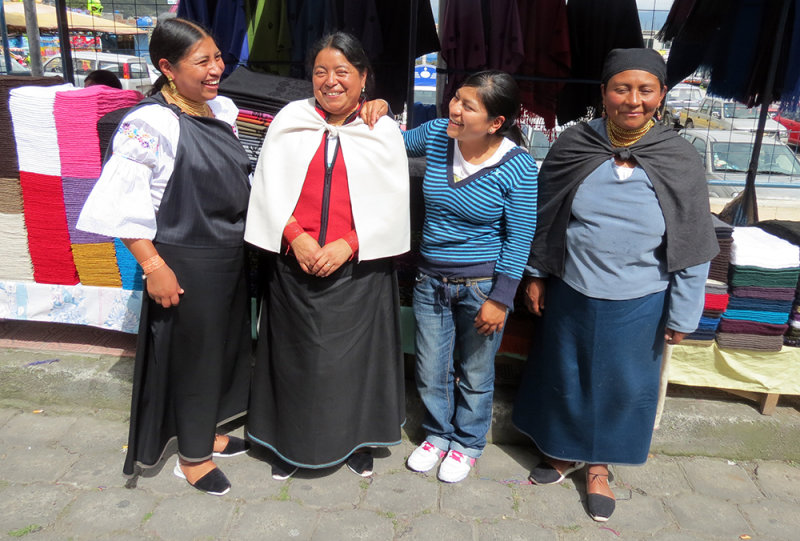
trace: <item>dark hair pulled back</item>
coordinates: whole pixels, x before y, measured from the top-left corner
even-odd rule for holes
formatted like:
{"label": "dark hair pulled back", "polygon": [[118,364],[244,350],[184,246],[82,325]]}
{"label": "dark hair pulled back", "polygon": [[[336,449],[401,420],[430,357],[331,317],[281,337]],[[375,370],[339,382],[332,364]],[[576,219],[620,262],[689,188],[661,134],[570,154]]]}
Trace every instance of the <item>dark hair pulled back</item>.
{"label": "dark hair pulled back", "polygon": [[[150,40],[149,49],[151,61],[156,68],[160,71],[159,63],[161,59],[166,59],[172,66],[181,60],[198,41],[210,36],[209,32],[197,23],[181,18],[171,18],[159,23],[154,30]],[[152,95],[160,91],[164,84],[167,84],[167,77],[162,73],[157,79],[148,95]]]}
{"label": "dark hair pulled back", "polygon": [[369,59],[360,41],[354,36],[346,32],[339,31],[325,35],[313,44],[309,51],[307,59],[307,68],[309,74],[313,74],[314,63],[318,54],[323,50],[329,48],[335,49],[342,53],[350,64],[354,65],[360,76],[367,72],[366,87],[366,95],[370,94],[374,86],[374,77]]}
{"label": "dark hair pulled back", "polygon": [[521,106],[520,89],[512,76],[505,72],[497,70],[487,70],[470,75],[460,86],[476,88],[478,96],[487,111],[489,118],[495,118],[502,115],[506,120],[498,130],[495,134],[507,137],[520,146],[523,141],[523,136],[516,122]]}

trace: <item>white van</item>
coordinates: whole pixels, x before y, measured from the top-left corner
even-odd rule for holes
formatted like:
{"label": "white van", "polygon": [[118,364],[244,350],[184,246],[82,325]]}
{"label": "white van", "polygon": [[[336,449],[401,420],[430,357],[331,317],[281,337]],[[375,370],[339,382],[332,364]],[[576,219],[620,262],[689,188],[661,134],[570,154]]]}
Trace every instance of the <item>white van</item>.
{"label": "white van", "polygon": [[[142,58],[136,56],[119,54],[87,51],[72,51],[72,58],[75,77],[75,85],[79,87],[83,86],[86,76],[93,71],[101,69],[114,73],[120,80],[123,89],[136,90],[144,94],[153,88],[146,61]],[[43,67],[44,75],[61,75],[63,71],[63,65],[61,56],[55,56],[46,61]]]}

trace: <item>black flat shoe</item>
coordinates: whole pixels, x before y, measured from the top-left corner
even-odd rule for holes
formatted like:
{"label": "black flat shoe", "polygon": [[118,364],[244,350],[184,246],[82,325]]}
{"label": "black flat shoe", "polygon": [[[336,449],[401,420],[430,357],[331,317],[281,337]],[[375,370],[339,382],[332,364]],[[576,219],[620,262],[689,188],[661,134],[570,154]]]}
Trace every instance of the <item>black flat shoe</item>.
{"label": "black flat shoe", "polygon": [[271,475],[274,480],[282,481],[290,478],[293,474],[297,472],[299,468],[282,460],[277,456],[276,459],[272,466],[272,471]]}
{"label": "black flat shoe", "polygon": [[588,512],[592,519],[599,522],[607,522],[615,510],[615,498],[594,492],[588,492],[592,482],[600,483],[605,482],[610,491],[608,484],[609,473],[602,474],[590,472],[587,467],[586,485],[587,483],[587,506]]}
{"label": "black flat shoe", "polygon": [[364,452],[355,452],[349,456],[346,463],[349,469],[356,474],[362,477],[370,477],[373,473],[373,457],[370,451]]}
{"label": "black flat shoe", "polygon": [[245,453],[249,450],[250,446],[249,442],[248,442],[243,439],[233,436],[228,436],[228,443],[222,451],[218,452],[213,452],[213,457],[233,457]]}
{"label": "black flat shoe", "polygon": [[615,510],[615,499],[599,494],[587,494],[587,506],[589,514],[593,520],[600,522],[607,522]]}
{"label": "black flat shoe", "polygon": [[585,462],[574,462],[562,472],[560,472],[546,460],[543,460],[533,468],[529,476],[529,480],[534,484],[539,485],[544,485],[557,484],[563,482],[567,475],[584,467]]}
{"label": "black flat shoe", "polygon": [[[230,490],[231,486],[230,482],[224,474],[219,468],[215,468],[197,480],[194,484],[188,483],[195,488],[210,495],[221,496],[225,494]],[[180,478],[188,480],[182,470],[178,461],[173,471],[174,475]]]}

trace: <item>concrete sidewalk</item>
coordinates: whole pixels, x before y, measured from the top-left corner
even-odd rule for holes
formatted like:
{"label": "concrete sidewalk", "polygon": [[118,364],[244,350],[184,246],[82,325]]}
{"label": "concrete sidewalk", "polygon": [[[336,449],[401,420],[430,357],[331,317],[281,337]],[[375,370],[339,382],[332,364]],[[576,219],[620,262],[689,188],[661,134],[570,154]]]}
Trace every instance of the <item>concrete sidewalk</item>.
{"label": "concrete sidewalk", "polygon": [[[580,471],[561,486],[538,487],[528,484],[527,474],[538,459],[531,446],[510,427],[508,419],[513,389],[498,388],[491,443],[467,480],[455,485],[440,484],[434,476],[409,472],[403,463],[419,438],[420,405],[412,388],[409,392],[408,422],[403,444],[376,454],[374,477],[365,481],[344,468],[302,472],[284,483],[270,479],[270,453],[258,451],[218,462],[234,486],[228,494],[219,498],[203,495],[172,474],[175,457],[170,455],[160,471],[128,488],[121,472],[127,434],[127,411],[132,370],[129,346],[120,347],[119,337],[104,337],[105,344],[80,345],[77,339],[43,341],[17,334],[14,343],[0,341],[0,513],[0,538],[55,539],[445,539],[559,540],[628,539],[682,540],[799,539],[800,525],[800,402],[797,397],[783,397],[774,416],[760,416],[755,405],[708,389],[671,387],[660,429],[655,433],[650,461],[643,467],[612,467],[618,510],[605,526],[589,519],[584,506],[585,481]],[[231,425],[232,433],[242,435],[241,425]]]}

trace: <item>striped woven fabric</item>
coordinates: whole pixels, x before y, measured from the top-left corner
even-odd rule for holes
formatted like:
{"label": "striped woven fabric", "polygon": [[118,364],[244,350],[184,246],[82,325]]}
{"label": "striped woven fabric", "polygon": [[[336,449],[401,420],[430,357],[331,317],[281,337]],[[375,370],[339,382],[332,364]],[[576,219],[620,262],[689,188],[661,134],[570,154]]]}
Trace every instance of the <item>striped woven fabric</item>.
{"label": "striped woven fabric", "polygon": [[102,85],[95,85],[90,87],[56,93],[53,109],[61,167],[61,175],[65,177],[91,179],[99,178],[102,166],[102,160],[97,125],[98,120],[108,112],[133,105],[142,99],[142,95],[136,91],[115,89]]}
{"label": "striped woven fabric", "polygon": [[116,260],[115,247],[112,241],[103,243],[72,244],[72,251],[81,284],[91,286],[122,287],[122,282]]}
{"label": "striped woven fabric", "polygon": [[143,272],[136,260],[120,239],[114,239],[114,244],[116,255],[117,264],[119,268],[119,272],[122,282],[122,288],[128,290],[143,290],[142,272]]}
{"label": "striped woven fabric", "polygon": [[17,177],[19,170],[18,164],[16,142],[13,133],[9,103],[9,94],[12,89],[23,86],[51,86],[63,83],[63,79],[59,77],[4,76],[0,77],[0,177],[5,178]]}
{"label": "striped woven fabric", "polygon": [[62,183],[66,215],[70,239],[72,244],[101,243],[110,243],[113,239],[110,237],[87,232],[75,229],[81,211],[89,194],[96,183],[96,179],[78,178],[63,176]]}
{"label": "striped woven fabric", "polygon": [[36,282],[66,285],[74,285],[78,283],[78,276],[72,255],[65,211],[64,199],[60,177],[21,171],[20,175],[29,249],[33,266],[33,274]]}
{"label": "striped woven fabric", "polygon": [[15,178],[0,178],[0,277],[7,280],[33,280],[33,269],[30,254],[28,250],[28,237],[25,225],[20,181]]}

